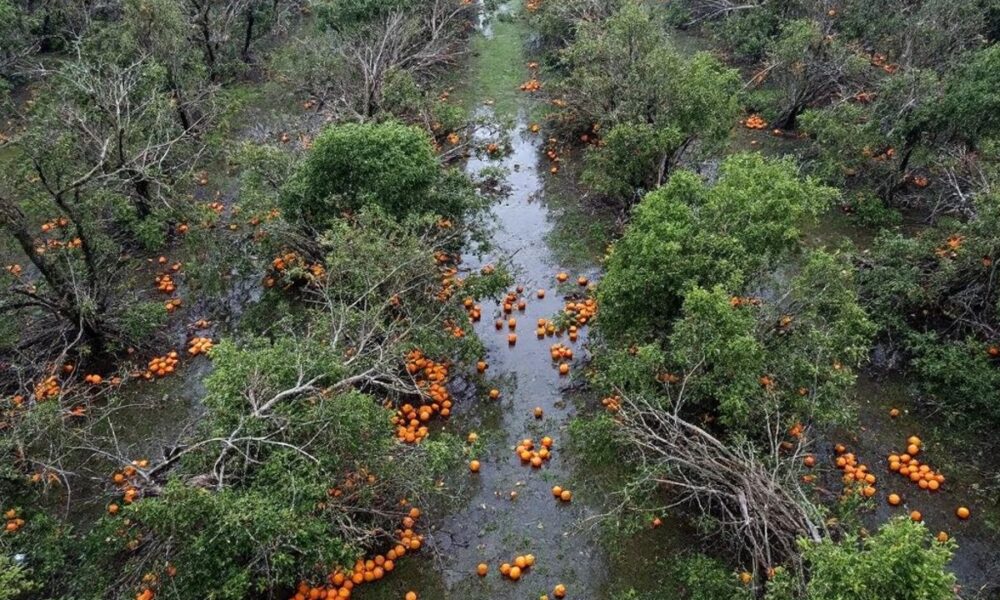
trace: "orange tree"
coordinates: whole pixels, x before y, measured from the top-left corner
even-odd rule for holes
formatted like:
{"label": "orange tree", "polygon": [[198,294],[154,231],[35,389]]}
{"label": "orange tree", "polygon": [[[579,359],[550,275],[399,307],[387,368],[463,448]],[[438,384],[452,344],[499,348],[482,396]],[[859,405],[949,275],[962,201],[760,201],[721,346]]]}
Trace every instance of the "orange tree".
{"label": "orange tree", "polygon": [[898,232],[884,231],[878,238],[861,274],[867,304],[882,329],[883,338],[903,365],[919,375],[916,385],[922,392],[922,400],[938,409],[937,414],[972,429],[986,431],[1000,422],[1000,387],[1000,326],[997,309],[1000,297],[995,280],[997,255],[1000,250],[1000,197],[985,191],[973,196],[970,207],[975,215],[964,222],[949,218],[911,237]]}
{"label": "orange tree", "polygon": [[[206,379],[202,408],[172,437],[126,442],[115,434],[129,426],[114,408],[129,400],[110,397],[100,420],[105,425],[63,434],[88,459],[75,475],[91,475],[99,489],[96,500],[108,510],[94,527],[72,532],[62,520],[46,515],[45,500],[59,494],[59,486],[31,486],[22,471],[0,481],[6,502],[22,510],[26,527],[0,540],[5,552],[25,554],[29,577],[53,597],[95,598],[133,596],[148,588],[162,598],[238,598],[282,595],[302,579],[321,585],[338,564],[350,568],[358,557],[384,553],[403,539],[395,532],[413,506],[426,509],[449,499],[452,489],[436,485],[461,459],[460,440],[446,434],[404,443],[401,406],[427,406],[421,425],[434,430],[445,412],[429,408],[445,402],[407,362],[415,349],[443,366],[433,371],[447,373],[452,364],[480,355],[481,350],[471,336],[456,336],[454,327],[468,318],[457,299],[440,298],[442,274],[434,254],[451,231],[441,229],[433,215],[399,224],[381,214],[364,211],[353,219],[334,222],[320,239],[322,260],[299,273],[287,272],[244,321],[242,331],[212,348],[213,371]],[[11,444],[30,435],[29,421],[42,413],[22,410],[15,413]],[[162,455],[132,463],[152,445],[164,448]],[[24,446],[27,455],[13,466],[38,458],[39,447]]]}
{"label": "orange tree", "polygon": [[583,180],[600,193],[620,202],[630,203],[664,182],[682,155],[695,148],[704,153],[717,149],[726,138],[736,115],[737,74],[707,53],[698,53],[688,58],[672,48],[669,37],[650,9],[638,2],[625,2],[621,8],[606,18],[594,21],[584,19],[576,24],[577,34],[573,42],[559,52],[560,66],[565,76],[552,93],[559,107],[551,119],[553,129],[573,140],[584,140],[592,144],[587,153]]}
{"label": "orange tree", "polygon": [[686,289],[693,285],[723,285],[735,294],[762,269],[797,250],[803,227],[814,221],[819,212],[829,207],[837,193],[810,178],[799,177],[792,161],[766,159],[757,154],[738,154],[723,161],[717,182],[709,186],[693,173],[680,170],[661,188],[648,194],[634,209],[632,223],[623,237],[614,244],[607,262],[607,271],[597,294],[601,308],[600,325],[602,334],[612,339],[647,339],[655,336],[676,318]]}
{"label": "orange tree", "polygon": [[[710,187],[687,172],[677,172],[665,186],[647,195],[634,210],[634,219],[610,253],[605,277],[598,286],[597,349],[594,383],[608,397],[608,416],[576,429],[585,436],[597,433],[610,438],[616,464],[630,465],[617,507],[655,515],[676,503],[692,506],[700,519],[719,528],[736,554],[762,572],[786,560],[801,567],[797,538],[822,539],[823,527],[819,512],[800,492],[803,459],[811,440],[811,427],[841,421],[851,412],[848,396],[857,366],[866,359],[873,327],[861,308],[849,254],[814,251],[801,256],[802,227],[837,196],[834,191],[798,174],[792,161],[764,159],[758,155],[736,155],[724,160],[717,181]],[[675,491],[666,498],[655,491],[662,486]]]}

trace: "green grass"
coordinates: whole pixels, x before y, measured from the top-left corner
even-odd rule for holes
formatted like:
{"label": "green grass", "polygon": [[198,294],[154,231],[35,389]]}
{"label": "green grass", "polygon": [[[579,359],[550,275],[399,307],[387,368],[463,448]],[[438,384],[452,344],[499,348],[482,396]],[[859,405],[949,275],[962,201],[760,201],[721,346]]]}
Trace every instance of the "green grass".
{"label": "green grass", "polygon": [[471,45],[473,55],[468,70],[471,80],[462,92],[463,100],[471,109],[490,99],[494,102],[494,109],[498,116],[515,116],[518,109],[519,86],[528,78],[526,63],[523,51],[523,24],[515,18],[506,17],[492,19],[492,33],[491,38],[478,33],[473,39]]}

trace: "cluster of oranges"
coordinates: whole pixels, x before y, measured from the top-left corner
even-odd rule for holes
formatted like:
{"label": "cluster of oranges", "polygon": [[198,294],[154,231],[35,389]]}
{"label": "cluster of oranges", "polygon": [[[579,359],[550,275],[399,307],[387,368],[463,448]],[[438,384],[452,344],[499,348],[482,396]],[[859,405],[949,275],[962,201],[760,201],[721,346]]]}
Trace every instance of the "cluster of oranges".
{"label": "cluster of oranges", "polygon": [[[535,565],[535,557],[531,554],[518,556],[514,559],[513,564],[509,563],[503,563],[499,569],[501,576],[509,579],[512,581],[518,581],[527,570]],[[476,568],[479,573],[481,567],[486,565],[480,565],[480,568]]]}
{"label": "cluster of oranges", "polygon": [[602,404],[608,412],[613,413],[620,411],[621,401],[621,397],[616,395],[607,397],[603,398],[601,402]]}
{"label": "cluster of oranges", "polygon": [[551,452],[553,441],[551,437],[545,436],[540,441],[537,448],[533,439],[529,438],[524,439],[515,449],[515,453],[524,465],[530,464],[534,468],[541,468],[544,462],[551,459]]}
{"label": "cluster of oranges", "polygon": [[569,489],[565,489],[557,485],[552,487],[551,492],[554,498],[562,502],[567,503],[572,502],[572,493]]}
{"label": "cluster of oranges", "polygon": [[564,344],[557,343],[550,346],[550,356],[553,361],[569,360],[573,360],[573,350]]}
{"label": "cluster of oranges", "polygon": [[[53,239],[45,240],[35,247],[38,254],[44,254],[48,249],[73,248],[78,248],[82,246],[82,240],[78,237],[66,242]],[[65,217],[59,217],[48,220],[39,227],[43,233],[55,232],[56,230],[68,227],[70,221]]]}
{"label": "cluster of oranges", "polygon": [[[135,460],[130,464],[112,474],[112,481],[115,486],[121,488],[123,492],[123,502],[126,504],[132,504],[139,496],[139,491],[134,485],[134,481],[138,473],[139,468],[143,469],[148,468],[149,464],[148,460],[144,459]],[[108,513],[115,516],[121,509],[118,504],[113,503],[108,506]]]}
{"label": "cluster of oranges", "polygon": [[136,596],[136,600],[153,600],[155,597],[155,593],[152,588],[148,587],[144,587]]}
{"label": "cluster of oranges", "polygon": [[552,336],[559,332],[559,329],[554,321],[548,320],[540,317],[537,322],[536,332],[536,336],[540,339],[546,336]]}
{"label": "cluster of oranges", "polygon": [[501,303],[501,306],[504,314],[512,314],[515,308],[520,312],[525,312],[527,305],[526,299],[523,296],[524,290],[524,286],[517,286],[514,291],[508,292],[504,297]]}
{"label": "cluster of oranges", "polygon": [[674,373],[668,372],[660,372],[654,377],[657,381],[663,384],[677,384],[680,380],[680,376]]}
{"label": "cluster of oranges", "polygon": [[461,338],[465,336],[465,330],[461,327],[457,325],[451,320],[446,320],[443,325],[443,330],[451,334],[454,338]]}
{"label": "cluster of oranges", "polygon": [[103,381],[103,377],[99,374],[87,374],[84,378],[85,382],[92,385],[100,385]]}
{"label": "cluster of oranges", "polygon": [[921,451],[922,441],[916,436],[911,436],[907,441],[906,452],[898,454],[889,454],[888,459],[888,465],[890,470],[898,473],[903,477],[908,479],[922,489],[933,491],[937,491],[945,481],[944,475],[934,471],[928,464],[923,464],[914,457]]}
{"label": "cluster of oranges", "polygon": [[[291,600],[343,599],[350,598],[354,590],[362,585],[380,580],[395,569],[395,563],[409,552],[418,551],[423,544],[423,536],[414,532],[414,527],[422,513],[414,506],[402,520],[400,528],[396,530],[397,543],[384,554],[379,554],[367,560],[359,559],[351,569],[337,567],[328,576],[328,586],[312,586],[306,581],[301,582]],[[416,600],[417,594],[411,591],[406,594],[405,599]]]}
{"label": "cluster of oranges", "polygon": [[597,302],[592,296],[579,301],[570,301],[564,304],[563,312],[569,320],[579,326],[585,326],[597,313]]}
{"label": "cluster of oranges", "polygon": [[[265,276],[263,284],[267,288],[273,287],[277,282],[277,277],[286,271],[293,268],[304,268],[306,277],[314,280],[322,278],[326,273],[325,267],[320,263],[312,263],[307,265],[303,257],[299,254],[293,251],[289,251],[279,255],[272,260],[271,267],[274,273]],[[259,223],[259,219],[255,217],[252,221]]]}
{"label": "cluster of oranges", "polygon": [[13,263],[5,266],[5,270],[9,273],[15,278],[20,277],[23,271],[23,267],[21,265],[16,263]]}
{"label": "cluster of oranges", "polygon": [[476,322],[481,319],[482,309],[480,305],[474,303],[473,298],[464,298],[463,305],[467,312],[470,322]]}
{"label": "cluster of oranges", "polygon": [[6,519],[6,523],[4,531],[8,533],[15,533],[24,526],[25,522],[19,515],[18,511],[15,508],[11,508],[4,512],[4,518]]}
{"label": "cluster of oranges", "polygon": [[164,377],[174,372],[179,361],[177,351],[171,351],[163,356],[158,356],[153,358],[148,362],[147,371],[143,373],[143,377],[148,380],[154,377]]}
{"label": "cluster of oranges", "polygon": [[767,126],[767,122],[758,114],[751,114],[743,123],[744,126],[749,129],[764,130]]}
{"label": "cluster of oranges", "polygon": [[548,138],[545,153],[546,157],[550,160],[550,174],[556,174],[559,170],[559,164],[561,161],[559,154],[557,142],[556,138]]}
{"label": "cluster of oranges", "polygon": [[845,447],[841,444],[836,444],[835,449],[836,456],[835,464],[844,473],[842,479],[845,485],[844,495],[848,496],[854,493],[859,493],[868,499],[876,494],[875,486],[876,478],[874,474],[870,473],[867,465],[858,463],[857,459],[853,453],[847,452]]}
{"label": "cluster of oranges", "polygon": [[560,375],[567,375],[570,370],[570,362],[573,357],[573,353],[572,349],[560,343],[555,343],[550,348],[550,354],[552,361],[558,365],[557,368]]}
{"label": "cluster of oranges", "polygon": [[732,296],[730,299],[730,305],[734,308],[738,308],[744,306],[759,306],[761,302],[760,298],[750,297]]}
{"label": "cluster of oranges", "polygon": [[870,58],[870,63],[874,66],[878,67],[888,74],[893,74],[899,69],[899,65],[895,63],[890,63],[885,55],[880,53],[873,53]]}
{"label": "cluster of oranges", "polygon": [[196,356],[200,354],[207,354],[213,347],[213,342],[210,338],[204,337],[194,337],[190,342],[188,350],[188,354],[192,356]]}
{"label": "cluster of oranges", "polygon": [[41,401],[58,396],[60,394],[61,390],[59,383],[55,375],[48,376],[35,386],[34,393],[35,398],[37,401]]}
{"label": "cluster of oranges", "polygon": [[70,223],[66,217],[60,217],[51,219],[43,223],[40,228],[43,233],[47,233],[52,231],[56,229],[67,227]]}
{"label": "cluster of oranges", "polygon": [[527,92],[534,92],[538,91],[542,88],[542,84],[536,77],[532,77],[532,78],[526,81],[519,86],[519,90]]}
{"label": "cluster of oranges", "polygon": [[957,234],[948,237],[944,244],[936,248],[935,253],[938,257],[945,258],[949,258],[953,259],[957,257],[959,251],[965,240],[965,237]]}
{"label": "cluster of oranges", "polygon": [[164,307],[168,314],[172,313],[183,304],[181,298],[173,298],[166,301],[165,300]]}
{"label": "cluster of oranges", "polygon": [[[441,279],[440,280],[441,287],[436,297],[439,301],[444,302],[450,299],[453,295],[456,288],[461,284],[461,280],[458,276],[457,259],[443,251],[437,251],[434,256],[436,261]],[[484,275],[489,273],[484,272]]]}
{"label": "cluster of oranges", "polygon": [[302,258],[298,253],[292,252],[287,252],[278,256],[272,260],[272,268],[279,273],[302,263]]}
{"label": "cluster of oranges", "polygon": [[35,250],[37,254],[41,255],[45,254],[47,250],[57,250],[65,248],[69,249],[73,249],[82,247],[82,240],[76,236],[67,242],[64,242],[60,240],[52,239],[46,240],[42,243],[36,246]]}
{"label": "cluster of oranges", "polygon": [[448,417],[453,403],[446,386],[449,370],[446,364],[428,359],[420,349],[414,349],[406,355],[406,369],[409,375],[414,378],[417,387],[430,402],[417,406],[408,403],[400,407],[393,419],[398,439],[407,443],[417,443],[429,434],[427,424],[436,413],[443,417]]}
{"label": "cluster of oranges", "polygon": [[156,276],[155,281],[158,291],[168,294],[172,293],[176,290],[176,286],[170,274],[162,274]]}

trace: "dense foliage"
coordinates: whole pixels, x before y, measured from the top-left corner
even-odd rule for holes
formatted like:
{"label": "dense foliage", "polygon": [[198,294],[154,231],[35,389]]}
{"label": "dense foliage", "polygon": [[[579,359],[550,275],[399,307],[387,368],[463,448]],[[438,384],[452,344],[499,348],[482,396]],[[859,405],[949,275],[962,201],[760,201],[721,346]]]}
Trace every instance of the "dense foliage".
{"label": "dense foliage", "polygon": [[564,106],[556,117],[557,126],[575,137],[585,133],[601,143],[589,149],[584,181],[602,193],[619,200],[632,200],[664,182],[670,170],[686,150],[695,146],[704,154],[718,148],[726,138],[736,114],[737,74],[706,52],[684,57],[672,47],[669,37],[646,7],[637,2],[627,2],[607,19],[581,22],[574,41],[560,53],[561,66],[566,72],[566,81],[557,91]]}
{"label": "dense foliage", "polygon": [[679,171],[661,188],[647,195],[635,209],[629,231],[615,244],[607,263],[607,272],[599,291],[602,330],[607,336],[642,338],[666,327],[676,316],[686,290],[694,284],[710,287],[720,284],[735,294],[763,269],[796,249],[804,226],[832,203],[836,192],[808,178],[800,178],[792,161],[764,159],[760,154],[742,154],[727,158],[720,167],[718,180],[709,186],[691,172]]}

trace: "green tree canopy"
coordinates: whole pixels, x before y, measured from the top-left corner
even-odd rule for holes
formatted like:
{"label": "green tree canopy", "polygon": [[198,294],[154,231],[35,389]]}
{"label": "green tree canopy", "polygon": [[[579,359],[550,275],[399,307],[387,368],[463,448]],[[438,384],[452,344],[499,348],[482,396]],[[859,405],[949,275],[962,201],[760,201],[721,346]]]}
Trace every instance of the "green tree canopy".
{"label": "green tree canopy", "polygon": [[954,550],[954,544],[935,542],[926,527],[901,517],[883,524],[875,535],[863,537],[849,536],[841,543],[835,543],[827,539],[817,544],[803,543],[803,554],[808,563],[809,579],[807,586],[807,598],[819,600],[867,600],[873,598],[892,598],[900,600],[950,600],[954,598],[955,576],[946,568]]}
{"label": "green tree canopy", "polygon": [[739,154],[727,158],[721,166],[717,183],[708,186],[693,173],[682,171],[674,174],[665,186],[647,195],[635,209],[632,222],[625,234],[613,247],[598,294],[601,309],[600,324],[602,332],[612,337],[625,336],[645,338],[668,325],[678,313],[686,290],[694,285],[709,287],[721,285],[730,290],[740,290],[746,281],[772,260],[796,250],[801,234],[801,227],[831,203],[837,193],[807,177],[799,177],[795,163],[789,159],[767,159],[757,154]]}
{"label": "green tree canopy", "polygon": [[415,126],[408,126],[395,122],[379,123],[354,123],[331,126],[318,136],[312,149],[294,176],[283,198],[283,207],[290,216],[300,218],[311,225],[323,225],[345,211],[356,211],[367,205],[377,205],[394,217],[401,218],[412,213],[433,212],[452,216],[460,212],[461,199],[450,193],[440,193],[450,186],[447,176],[442,176],[428,136]]}

